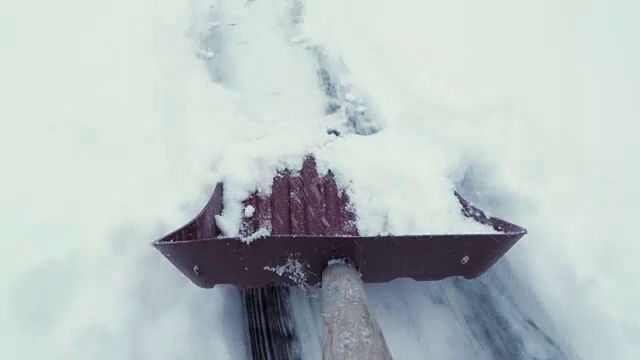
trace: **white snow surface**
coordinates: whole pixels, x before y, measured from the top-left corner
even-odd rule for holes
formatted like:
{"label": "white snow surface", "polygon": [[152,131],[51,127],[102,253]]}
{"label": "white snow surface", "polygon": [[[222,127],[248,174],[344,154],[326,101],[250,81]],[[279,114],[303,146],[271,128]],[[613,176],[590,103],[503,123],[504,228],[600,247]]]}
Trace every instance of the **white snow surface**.
{"label": "white snow surface", "polygon": [[[201,209],[218,179],[229,183],[223,218],[226,234],[234,234],[243,213],[238,202],[257,186],[265,191],[275,170],[301,166],[301,153],[314,152],[323,168],[332,167],[358,208],[359,230],[364,234],[478,230],[454,215],[452,188],[464,183],[489,212],[526,226],[530,232],[506,257],[516,275],[525,280],[542,305],[567,352],[584,359],[640,359],[640,287],[636,257],[640,248],[632,230],[639,198],[635,118],[640,114],[634,102],[640,90],[639,62],[637,4],[629,1],[542,1],[524,5],[503,0],[431,2],[404,0],[391,2],[308,0],[292,21],[290,2],[259,0],[247,2],[194,0],[191,4],[165,0],[103,2],[70,0],[60,3],[1,3],[0,39],[6,48],[0,60],[0,159],[2,164],[0,214],[3,231],[0,282],[0,359],[241,359],[247,356],[240,320],[239,298],[232,288],[198,289],[149,246],[149,242],[189,220]],[[373,308],[397,359],[421,358],[426,354],[444,359],[458,356],[455,339],[464,334],[442,307],[423,308],[422,295],[439,290],[406,281],[369,287]],[[326,116],[309,44],[320,44],[330,56],[345,63],[350,83],[373,104],[383,130],[372,136],[331,137],[324,131],[335,119]],[[200,48],[205,32],[215,34],[214,50]]]}

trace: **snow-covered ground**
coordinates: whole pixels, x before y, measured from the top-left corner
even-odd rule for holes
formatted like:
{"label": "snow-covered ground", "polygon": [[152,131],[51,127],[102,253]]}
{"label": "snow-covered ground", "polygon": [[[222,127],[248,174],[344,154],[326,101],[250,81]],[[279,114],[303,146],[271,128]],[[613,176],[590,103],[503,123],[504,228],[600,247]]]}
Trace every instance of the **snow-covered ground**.
{"label": "snow-covered ground", "polygon": [[[431,2],[404,0],[388,2],[322,0],[290,1],[257,0],[246,2],[195,0],[190,4],[172,1],[100,2],[70,0],[60,3],[2,3],[0,37],[5,47],[0,62],[0,159],[2,164],[0,222],[5,233],[0,254],[0,321],[2,358],[29,359],[241,359],[245,357],[237,295],[231,288],[197,289],[148,245],[151,240],[180,225],[199,211],[215,182],[224,176],[235,184],[237,199],[256,184],[266,182],[276,166],[295,165],[302,151],[314,151],[352,185],[353,198],[361,207],[361,232],[407,232],[450,229],[458,220],[445,216],[436,223],[418,222],[451,205],[450,188],[455,184],[482,207],[528,228],[530,232],[495,269],[478,281],[419,284],[406,280],[368,287],[371,303],[396,358],[484,358],[504,354],[525,358],[548,355],[596,359],[639,359],[640,317],[635,308],[640,299],[635,258],[640,249],[631,232],[638,199],[638,147],[632,122],[640,113],[633,102],[640,92],[638,25],[633,21],[639,5],[628,1],[545,1],[524,5],[503,0]],[[349,132],[341,114],[325,115],[327,100],[316,74],[320,62],[343,77],[338,101],[363,105],[373,136],[336,138],[325,133],[329,127]],[[379,166],[407,173],[382,172],[377,182],[365,175],[374,168],[373,155],[387,158]],[[317,346],[312,324],[300,332],[309,350]],[[313,303],[297,303],[298,322],[305,323]],[[232,206],[225,218],[232,224],[238,214]]]}

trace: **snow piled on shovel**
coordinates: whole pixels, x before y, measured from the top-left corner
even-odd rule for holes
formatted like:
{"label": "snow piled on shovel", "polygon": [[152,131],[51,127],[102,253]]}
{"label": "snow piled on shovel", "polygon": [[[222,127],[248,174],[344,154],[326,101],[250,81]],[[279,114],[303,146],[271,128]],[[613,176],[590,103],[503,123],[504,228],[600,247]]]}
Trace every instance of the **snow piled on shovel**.
{"label": "snow piled on shovel", "polygon": [[316,158],[320,176],[330,170],[334,173],[339,187],[348,193],[357,219],[356,225],[361,235],[370,236],[384,234],[439,234],[462,233],[487,233],[496,232],[492,228],[478,223],[462,215],[460,205],[454,194],[454,183],[448,175],[454,170],[443,148],[425,143],[424,139],[391,130],[367,137],[353,136],[338,138],[327,135],[323,136],[301,128],[297,129],[295,138],[287,134],[266,136],[249,142],[229,145],[216,170],[225,184],[224,212],[216,219],[225,236],[238,236],[238,229],[244,215],[242,201],[255,191],[265,196],[270,193],[272,180],[278,171],[290,170],[295,173],[301,169],[304,158],[309,155]]}
{"label": "snow piled on shovel", "polygon": [[494,233],[495,229],[478,223],[462,215],[460,204],[454,194],[455,185],[449,175],[455,169],[444,148],[430,143],[427,139],[391,129],[387,129],[371,136],[364,137],[356,136],[339,139],[318,150],[317,156],[321,165],[330,167],[335,174],[339,184],[345,187],[350,198],[357,217],[357,226],[361,235],[370,236],[384,234],[401,235],[468,233]]}
{"label": "snow piled on shovel", "polygon": [[234,90],[239,112],[237,119],[229,126],[222,140],[225,144],[216,161],[214,171],[224,183],[224,212],[216,220],[225,236],[238,236],[243,213],[242,202],[256,190],[262,195],[269,195],[272,181],[277,172],[289,169],[294,172],[300,169],[306,156],[316,155],[321,172],[335,170],[339,184],[351,195],[360,232],[367,235],[390,234],[459,233],[492,232],[491,228],[477,224],[462,215],[459,202],[453,194],[455,161],[447,155],[443,144],[414,136],[407,132],[387,130],[367,138],[348,135],[340,139],[326,133],[334,118],[324,114],[326,100],[322,92],[313,53],[303,44],[292,43],[297,25],[291,22],[289,5],[281,2],[261,1],[246,5],[226,2],[218,17],[232,19],[233,26],[218,25],[215,30],[228,41],[223,55],[233,59],[233,66],[225,70],[226,80]]}

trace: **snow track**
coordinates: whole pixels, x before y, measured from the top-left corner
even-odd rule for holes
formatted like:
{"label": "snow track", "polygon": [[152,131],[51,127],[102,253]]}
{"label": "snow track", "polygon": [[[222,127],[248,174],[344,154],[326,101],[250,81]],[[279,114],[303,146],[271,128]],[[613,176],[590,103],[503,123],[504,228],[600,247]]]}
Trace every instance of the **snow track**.
{"label": "snow track", "polygon": [[243,290],[242,294],[245,311],[247,331],[247,339],[250,344],[252,360],[296,360],[301,358],[301,349],[296,334],[290,307],[290,290],[285,287],[264,287],[266,288],[248,289]]}
{"label": "snow track", "polygon": [[[501,263],[480,279],[471,281],[467,280],[451,279],[436,283],[423,284],[408,280],[397,280],[391,283],[367,285],[367,294],[370,306],[382,329],[394,359],[412,359],[427,358],[450,359],[468,358],[481,359],[567,359],[573,358],[556,339],[557,335],[549,330],[549,320],[526,287],[512,275],[509,264]],[[322,334],[319,316],[318,294],[314,291],[295,289],[292,293],[292,305],[297,334],[304,352],[301,358],[307,360],[321,360],[321,346],[319,340]]]}

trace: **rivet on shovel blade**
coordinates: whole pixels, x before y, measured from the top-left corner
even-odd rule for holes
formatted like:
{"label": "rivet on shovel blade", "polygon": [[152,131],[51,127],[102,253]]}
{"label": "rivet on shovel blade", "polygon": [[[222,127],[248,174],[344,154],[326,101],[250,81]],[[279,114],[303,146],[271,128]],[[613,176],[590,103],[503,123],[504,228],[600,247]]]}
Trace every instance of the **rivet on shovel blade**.
{"label": "rivet on shovel blade", "polygon": [[469,262],[469,256],[464,256],[461,261],[461,264],[465,265],[466,264]]}

